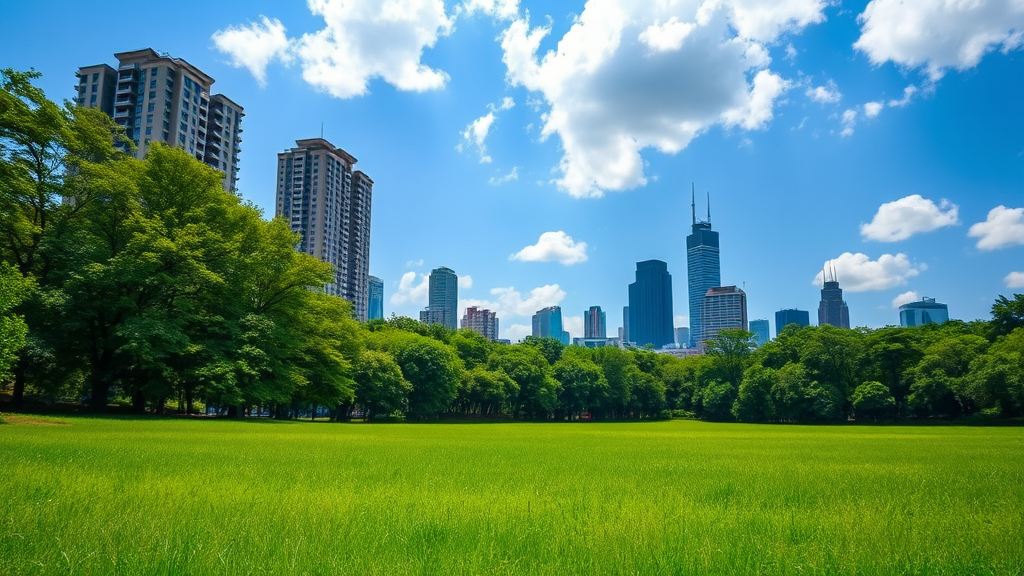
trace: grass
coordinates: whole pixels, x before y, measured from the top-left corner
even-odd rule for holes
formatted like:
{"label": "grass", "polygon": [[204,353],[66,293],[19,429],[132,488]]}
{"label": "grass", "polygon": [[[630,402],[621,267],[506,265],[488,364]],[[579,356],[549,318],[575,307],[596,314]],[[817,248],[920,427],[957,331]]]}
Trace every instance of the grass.
{"label": "grass", "polygon": [[559,574],[1024,574],[1024,432],[1021,428],[739,425],[678,421],[652,423],[389,425],[30,417],[6,415],[0,441],[0,574]]}

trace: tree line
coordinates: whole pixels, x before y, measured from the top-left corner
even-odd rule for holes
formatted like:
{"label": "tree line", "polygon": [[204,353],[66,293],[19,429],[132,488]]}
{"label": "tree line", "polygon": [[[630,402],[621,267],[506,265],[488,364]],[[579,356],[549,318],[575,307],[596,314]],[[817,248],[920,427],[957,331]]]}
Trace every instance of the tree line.
{"label": "tree line", "polygon": [[334,418],[429,420],[452,416],[552,420],[690,417],[717,420],[808,422],[964,416],[979,413],[1010,417],[1024,414],[1024,295],[996,300],[991,321],[948,322],[940,326],[847,330],[830,327],[786,327],[776,340],[755,349],[750,332],[729,329],[708,344],[706,355],[680,358],[641,349],[564,347],[558,340],[529,337],[515,345],[496,344],[469,330],[454,331],[402,317],[358,323],[348,302],[315,289],[331,281],[331,266],[294,249],[298,239],[283,219],[266,220],[258,208],[221,189],[221,174],[181,150],[154,143],[144,160],[136,160],[125,133],[100,111],[52,102],[33,84],[37,73],[0,70],[0,375],[13,409],[32,402],[77,401],[101,411],[114,401],[138,412],[215,410],[229,416],[266,412],[281,419],[325,407]]}

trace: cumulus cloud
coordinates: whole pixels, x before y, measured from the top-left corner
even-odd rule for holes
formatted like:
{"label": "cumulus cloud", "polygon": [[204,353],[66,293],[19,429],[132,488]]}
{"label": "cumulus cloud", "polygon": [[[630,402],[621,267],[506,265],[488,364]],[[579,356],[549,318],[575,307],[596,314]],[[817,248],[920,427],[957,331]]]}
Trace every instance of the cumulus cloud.
{"label": "cumulus cloud", "polygon": [[[841,288],[850,292],[858,292],[884,290],[907,284],[907,280],[918,275],[928,267],[924,264],[913,264],[905,254],[899,253],[895,255],[883,254],[876,260],[871,260],[866,254],[845,252],[833,261]],[[823,280],[823,272],[819,271],[812,283],[821,287]]]}
{"label": "cumulus cloud", "polygon": [[920,301],[921,298],[917,291],[907,291],[895,297],[892,302],[892,308],[899,308],[901,305],[916,301]]}
{"label": "cumulus cloud", "polygon": [[421,257],[421,259],[415,260],[410,260],[406,262],[406,267],[408,268],[417,267],[421,267],[424,265],[424,261]]}
{"label": "cumulus cloud", "polygon": [[878,101],[874,101],[872,102],[868,102],[864,104],[864,112],[866,117],[871,118],[877,117],[883,108],[885,103]]}
{"label": "cumulus cloud", "polygon": [[518,171],[519,167],[513,167],[511,171],[505,175],[499,176],[492,176],[488,181],[489,184],[493,186],[499,186],[506,183],[518,180]]}
{"label": "cumulus cloud", "polygon": [[918,89],[915,85],[909,85],[904,90],[902,98],[898,99],[890,99],[887,104],[890,107],[903,107],[910,103],[913,96],[917,93]]}
{"label": "cumulus cloud", "polygon": [[514,343],[518,342],[532,334],[532,325],[522,324],[513,324],[506,327],[502,327],[501,330],[502,336]]}
{"label": "cumulus cloud", "polygon": [[584,334],[584,318],[581,316],[566,316],[563,309],[562,323],[563,321],[563,330],[568,332],[572,338],[582,338]]}
{"label": "cumulus cloud", "polygon": [[526,297],[513,287],[498,287],[490,290],[491,299],[485,300],[467,299],[462,302],[464,306],[476,306],[496,312],[499,318],[524,317],[530,317],[542,308],[557,305],[563,300],[566,294],[557,284],[534,287]]}
{"label": "cumulus cloud", "polygon": [[468,289],[472,288],[473,284],[473,278],[469,275],[459,275],[457,283],[459,289]]}
{"label": "cumulus cloud", "polygon": [[589,258],[586,253],[587,245],[584,241],[576,241],[563,231],[543,232],[536,244],[525,247],[518,252],[510,256],[510,259],[529,262],[540,262],[557,261],[564,265],[571,265],[583,262]]}
{"label": "cumulus cloud", "polygon": [[812,100],[821,104],[836,103],[840,101],[842,97],[834,81],[829,80],[826,85],[808,88],[806,95]]}
{"label": "cumulus cloud", "polygon": [[622,191],[647,184],[641,152],[648,147],[669,155],[681,151],[697,136],[716,125],[751,130],[762,129],[773,119],[775,104],[793,84],[767,68],[771,61],[766,48],[781,36],[822,20],[825,0],[786,0],[778,3],[755,0],[714,0],[698,4],[690,1],[634,2],[627,0],[589,1],[554,49],[539,54],[542,41],[553,32],[551,24],[531,28],[528,14],[514,19],[500,37],[509,83],[524,87],[543,99],[541,139],[557,136],[562,152],[556,186],[575,197],[600,197],[607,191]]}
{"label": "cumulus cloud", "polygon": [[480,163],[490,163],[493,159],[487,154],[486,145],[486,139],[489,133],[491,127],[496,119],[495,113],[513,108],[514,104],[513,98],[505,97],[500,105],[489,104],[488,107],[490,111],[485,115],[471,122],[461,134],[462,141],[455,147],[460,152],[464,150],[465,145],[476,148],[480,155]]}
{"label": "cumulus cloud", "polygon": [[[324,18],[324,28],[289,40],[284,34],[284,28],[279,21],[265,18],[261,24],[228,28],[214,32],[213,39],[218,49],[231,56],[234,65],[247,67],[259,81],[264,78],[265,66],[276,57],[285,60],[293,58],[299,62],[304,81],[338,98],[349,98],[366,94],[370,79],[379,78],[400,90],[423,91],[442,88],[449,78],[446,73],[423,64],[421,60],[423,51],[434,46],[438,38],[450,34],[455,19],[446,13],[443,0],[390,0],[382,4],[373,0],[308,0],[307,5],[312,14]],[[251,44],[258,47],[254,54],[250,54]]]}
{"label": "cumulus cloud", "polygon": [[685,327],[689,326],[689,315],[674,315],[674,328]]}
{"label": "cumulus cloud", "polygon": [[458,9],[459,11],[468,15],[472,15],[476,13],[482,13],[499,19],[508,20],[515,18],[518,14],[518,0],[467,0],[460,5]]}
{"label": "cumulus cloud", "polygon": [[843,137],[848,137],[855,133],[853,129],[856,123],[857,114],[856,110],[848,109],[843,112],[841,117],[841,121],[843,128],[840,134]]}
{"label": "cumulus cloud", "polygon": [[975,67],[986,53],[998,49],[1006,52],[1020,48],[1024,41],[1024,3],[1016,0],[968,1],[937,1],[907,2],[903,0],[872,0],[858,18],[862,33],[853,46],[866,54],[872,63],[878,65],[891,61],[900,66],[924,69],[932,82],[940,79],[948,69],[966,70]]}
{"label": "cumulus cloud", "polygon": [[428,301],[429,283],[429,279],[427,275],[410,271],[405,273],[400,280],[398,288],[390,297],[390,303],[393,305],[401,305],[407,303],[421,305],[426,305]]}
{"label": "cumulus cloud", "polygon": [[943,198],[937,206],[933,201],[914,194],[895,201],[882,204],[870,223],[861,225],[860,230],[862,237],[866,240],[874,240],[884,242],[892,242],[904,240],[918,233],[928,232],[940,228],[958,224],[958,207]]}
{"label": "cumulus cloud", "polygon": [[983,250],[993,250],[1011,246],[1024,244],[1024,208],[1010,208],[1000,205],[989,211],[986,221],[973,224],[968,232],[968,236],[978,238],[977,248]]}
{"label": "cumulus cloud", "polygon": [[1017,288],[1024,288],[1024,272],[1019,272],[1015,271],[1009,273],[1004,279],[1005,284],[1007,287],[1012,289]]}
{"label": "cumulus cloud", "polygon": [[273,59],[280,59],[286,62],[290,61],[290,53],[291,41],[287,38],[285,26],[278,20],[261,16],[261,22],[251,22],[247,25],[231,26],[214,34],[212,39],[218,50],[231,57],[231,64],[236,67],[245,67],[250,71],[261,87],[266,85],[266,67]]}

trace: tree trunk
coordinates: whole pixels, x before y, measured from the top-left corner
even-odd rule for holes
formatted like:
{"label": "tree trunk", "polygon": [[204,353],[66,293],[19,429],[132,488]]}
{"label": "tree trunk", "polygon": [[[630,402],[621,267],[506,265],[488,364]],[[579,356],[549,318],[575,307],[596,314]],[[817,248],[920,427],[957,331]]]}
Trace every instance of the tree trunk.
{"label": "tree trunk", "polygon": [[240,413],[238,405],[229,405],[227,412],[227,417],[230,418],[235,419],[239,418],[239,413]]}
{"label": "tree trunk", "polygon": [[185,392],[186,415],[191,415],[194,411],[194,403],[193,392],[191,388],[187,388]]}
{"label": "tree trunk", "polygon": [[144,414],[145,412],[146,399],[144,393],[140,390],[136,390],[132,396],[132,409],[134,413],[139,414]]}
{"label": "tree trunk", "polygon": [[20,411],[23,407],[24,394],[26,383],[26,371],[21,361],[19,361],[15,370],[15,375],[12,399],[11,402],[10,407],[12,411]]}
{"label": "tree trunk", "polygon": [[108,382],[101,376],[93,375],[91,378],[91,395],[89,403],[89,407],[95,411],[105,411],[107,404],[107,398],[110,386]]}

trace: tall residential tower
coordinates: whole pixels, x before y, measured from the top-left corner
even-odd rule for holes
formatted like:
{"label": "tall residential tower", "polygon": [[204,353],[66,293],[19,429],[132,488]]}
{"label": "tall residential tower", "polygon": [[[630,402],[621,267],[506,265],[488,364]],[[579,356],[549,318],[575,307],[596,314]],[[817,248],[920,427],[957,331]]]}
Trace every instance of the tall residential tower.
{"label": "tall residential tower", "polygon": [[441,324],[448,328],[453,330],[457,328],[458,282],[458,275],[451,269],[443,266],[432,270],[429,277],[428,308],[420,313],[420,320],[426,323],[435,324]]}
{"label": "tall residential tower", "polygon": [[606,315],[600,306],[592,306],[584,314],[584,338],[607,338],[606,321]]}
{"label": "tall residential tower", "polygon": [[675,336],[673,328],[673,311],[671,275],[667,272],[667,263],[657,260],[649,260],[636,263],[635,282],[629,285],[628,290],[629,304],[628,308],[629,338],[638,346],[652,345],[657,349],[675,342]]}
{"label": "tall residential tower", "polygon": [[691,200],[692,222],[692,233],[687,238],[687,259],[690,336],[690,346],[696,346],[700,341],[704,340],[702,314],[704,295],[712,288],[720,286],[721,280],[719,242],[719,234],[711,229],[710,214],[710,201],[708,197],[707,221],[701,221],[696,218],[695,199],[692,191]]}
{"label": "tall residential tower", "polygon": [[370,226],[373,181],[361,171],[353,170],[356,158],[322,138],[296,140],[296,146],[278,154],[276,216],[284,217],[301,237],[296,249],[334,265],[334,281],[324,287],[325,292],[347,299],[352,303],[354,316],[364,322],[368,314]]}

